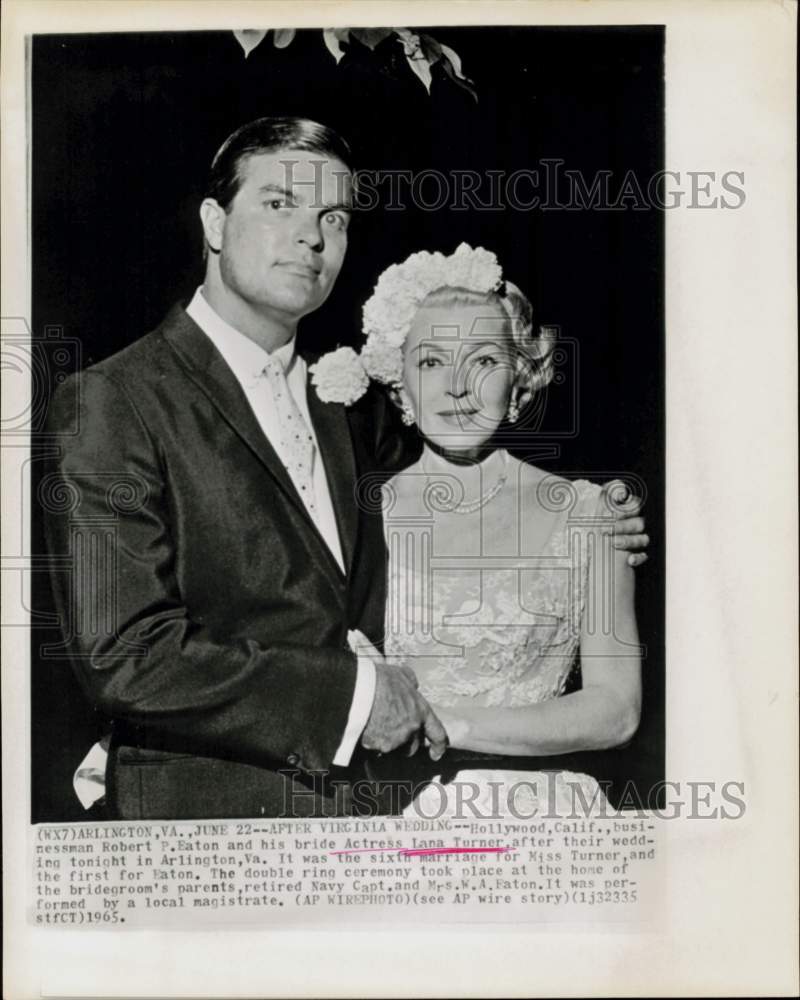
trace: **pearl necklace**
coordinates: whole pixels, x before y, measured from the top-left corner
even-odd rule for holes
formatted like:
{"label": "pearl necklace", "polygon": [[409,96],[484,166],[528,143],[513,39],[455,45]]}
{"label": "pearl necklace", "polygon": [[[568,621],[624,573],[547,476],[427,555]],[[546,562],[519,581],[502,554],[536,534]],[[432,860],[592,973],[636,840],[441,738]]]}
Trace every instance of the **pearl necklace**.
{"label": "pearl necklace", "polygon": [[[496,481],[490,489],[476,500],[456,504],[452,503],[454,492],[452,488],[442,480],[426,485],[426,492],[434,509],[443,513],[470,514],[479,510],[494,499],[502,489],[508,478],[508,453],[504,449],[500,452],[502,460],[502,468]],[[427,449],[423,454],[421,467],[428,481],[438,473],[429,470],[425,464],[429,453]],[[438,474],[454,475],[441,469]]]}

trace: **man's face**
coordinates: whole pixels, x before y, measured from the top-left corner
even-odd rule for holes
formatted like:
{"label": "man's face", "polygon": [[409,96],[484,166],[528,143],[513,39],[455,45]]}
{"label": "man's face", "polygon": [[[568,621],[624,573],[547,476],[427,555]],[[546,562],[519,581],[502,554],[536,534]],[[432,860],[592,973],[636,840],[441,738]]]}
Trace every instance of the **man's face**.
{"label": "man's face", "polygon": [[206,236],[212,251],[218,251],[219,272],[226,291],[257,312],[278,314],[296,320],[320,307],[331,291],[340,270],[346,250],[353,180],[347,167],[338,160],[325,158],[322,154],[291,150],[250,155],[240,166],[240,187],[225,213],[211,199],[203,204],[210,207],[204,217]]}

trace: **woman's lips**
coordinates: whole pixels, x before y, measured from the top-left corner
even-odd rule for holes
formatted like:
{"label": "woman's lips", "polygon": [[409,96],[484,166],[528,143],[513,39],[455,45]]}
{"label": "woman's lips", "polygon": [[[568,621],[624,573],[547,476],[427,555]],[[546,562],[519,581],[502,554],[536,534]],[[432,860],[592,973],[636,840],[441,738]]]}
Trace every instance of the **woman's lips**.
{"label": "woman's lips", "polygon": [[473,417],[480,412],[477,410],[449,410],[447,411],[441,411],[437,412],[436,416],[451,424],[461,427],[466,423],[473,423]]}

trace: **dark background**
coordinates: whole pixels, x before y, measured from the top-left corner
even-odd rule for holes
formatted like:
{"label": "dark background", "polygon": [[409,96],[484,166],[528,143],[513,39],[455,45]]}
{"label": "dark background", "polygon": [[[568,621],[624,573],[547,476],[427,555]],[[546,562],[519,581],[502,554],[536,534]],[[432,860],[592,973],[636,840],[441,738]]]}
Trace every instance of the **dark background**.
{"label": "dark background", "polygon": [[[67,367],[84,367],[115,352],[157,325],[174,300],[189,297],[202,278],[201,232],[197,211],[211,157],[227,135],[242,123],[265,114],[295,114],[318,119],[340,130],[352,144],[357,168],[455,171],[535,169],[544,158],[558,158],[590,180],[600,169],[613,171],[612,192],[629,170],[646,183],[663,165],[663,30],[640,28],[432,28],[424,30],[455,49],[477,90],[478,103],[435,67],[430,97],[406,65],[400,45],[390,38],[372,52],[355,42],[337,67],[318,31],[302,32],[282,51],[268,38],[247,58],[231,32],[36,36],[32,45],[33,324],[40,346],[49,326],[80,342],[81,357],[71,350]],[[634,474],[646,484],[650,561],[637,574],[637,610],[642,640],[646,643],[644,719],[633,744],[604,763],[600,776],[634,780],[640,800],[664,774],[664,408],[663,213],[651,210],[422,211],[406,200],[406,211],[375,209],[356,218],[345,266],[328,304],[303,322],[301,335],[313,348],[359,342],[360,308],[382,269],[418,249],[452,251],[461,240],[495,250],[507,276],[531,295],[541,323],[555,324],[578,348],[564,384],[551,386],[537,444],[559,452],[539,465],[601,481],[624,472]],[[85,701],[66,660],[41,656],[41,644],[58,643],[46,573],[34,573],[32,803],[33,822],[86,818],[72,791],[72,771],[105,727]],[[40,517],[34,512],[31,552],[44,553]],[[37,488],[38,456],[48,443],[33,436],[32,486]],[[576,405],[577,434],[564,435]]]}

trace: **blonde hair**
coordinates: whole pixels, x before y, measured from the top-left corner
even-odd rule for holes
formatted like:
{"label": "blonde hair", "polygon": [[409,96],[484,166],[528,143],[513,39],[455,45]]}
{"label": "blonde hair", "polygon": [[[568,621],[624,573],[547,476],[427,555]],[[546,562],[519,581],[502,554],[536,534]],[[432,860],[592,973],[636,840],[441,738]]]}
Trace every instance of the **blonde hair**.
{"label": "blonde hair", "polygon": [[553,354],[557,338],[557,328],[550,326],[534,327],[532,303],[516,285],[506,281],[498,291],[483,293],[464,288],[445,286],[431,291],[420,304],[420,308],[427,306],[450,305],[475,305],[492,302],[500,305],[508,318],[513,342],[517,350],[516,375],[517,384],[522,391],[523,402],[528,402],[535,392],[544,388],[553,378]]}

